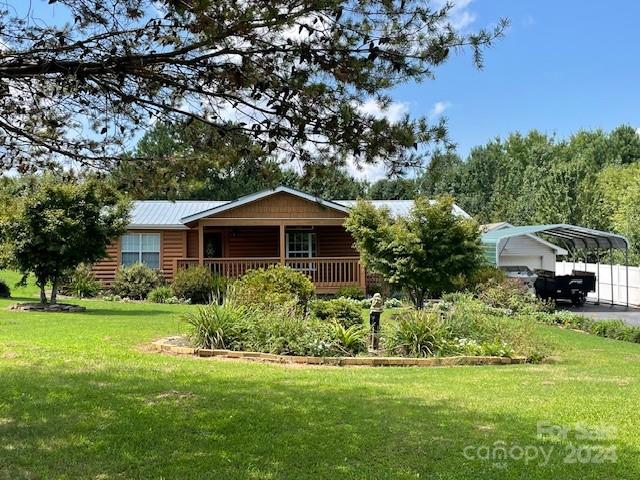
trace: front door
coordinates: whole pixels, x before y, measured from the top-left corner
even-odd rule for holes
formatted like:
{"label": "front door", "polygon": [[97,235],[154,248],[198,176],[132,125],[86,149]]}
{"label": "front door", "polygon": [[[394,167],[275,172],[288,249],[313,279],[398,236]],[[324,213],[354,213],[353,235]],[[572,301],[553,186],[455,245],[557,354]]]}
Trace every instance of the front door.
{"label": "front door", "polygon": [[219,258],[223,256],[222,247],[222,234],[219,232],[204,232],[204,258]]}

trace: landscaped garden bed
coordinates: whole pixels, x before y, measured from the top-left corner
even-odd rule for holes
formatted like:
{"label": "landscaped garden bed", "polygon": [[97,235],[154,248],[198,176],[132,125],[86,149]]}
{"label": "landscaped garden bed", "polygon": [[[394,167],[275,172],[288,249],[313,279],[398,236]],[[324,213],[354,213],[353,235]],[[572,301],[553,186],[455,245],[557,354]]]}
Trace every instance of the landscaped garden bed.
{"label": "landscaped garden bed", "polygon": [[184,337],[168,337],[153,342],[154,348],[159,352],[181,355],[193,355],[201,357],[212,357],[230,359],[238,359],[268,363],[338,366],[413,366],[425,367],[473,365],[498,365],[521,364],[527,362],[525,357],[468,356],[418,358],[404,357],[389,357],[369,356],[347,357],[321,357],[271,354],[269,353],[199,348],[188,346],[188,339]]}

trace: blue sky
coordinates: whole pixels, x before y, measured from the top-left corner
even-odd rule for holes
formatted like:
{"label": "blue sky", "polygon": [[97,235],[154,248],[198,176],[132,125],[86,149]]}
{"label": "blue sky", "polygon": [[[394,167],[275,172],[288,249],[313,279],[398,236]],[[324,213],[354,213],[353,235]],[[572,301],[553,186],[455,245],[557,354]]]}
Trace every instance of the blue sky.
{"label": "blue sky", "polygon": [[601,128],[608,130],[624,123],[640,128],[640,57],[638,50],[640,31],[637,24],[640,13],[640,2],[631,0],[604,2],[585,0],[463,0],[458,2],[458,20],[466,24],[467,31],[490,25],[503,15],[512,21],[505,37],[486,53],[484,70],[475,70],[468,55],[455,56],[438,71],[436,80],[417,85],[406,85],[394,91],[391,96],[412,115],[429,115],[438,101],[448,120],[451,139],[459,145],[458,152],[465,156],[471,148],[497,136],[503,137],[516,130],[525,131],[537,129],[563,138],[578,130]]}

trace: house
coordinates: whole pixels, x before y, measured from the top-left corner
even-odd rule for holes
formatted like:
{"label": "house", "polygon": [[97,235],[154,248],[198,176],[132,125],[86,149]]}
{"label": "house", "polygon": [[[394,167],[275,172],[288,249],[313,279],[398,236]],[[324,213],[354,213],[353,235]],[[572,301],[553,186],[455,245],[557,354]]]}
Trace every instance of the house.
{"label": "house", "polygon": [[[135,201],[127,233],[108,247],[108,257],[93,265],[94,273],[105,286],[110,285],[118,268],[140,262],[162,271],[169,282],[177,270],[195,265],[205,265],[215,274],[229,277],[239,277],[249,270],[279,264],[289,266],[308,275],[315,285],[317,293],[335,293],[341,286],[357,284],[366,289],[367,277],[353,246],[354,241],[343,225],[354,200],[327,200],[283,186],[228,201]],[[400,200],[396,201],[371,201],[376,207],[387,207],[394,216],[406,215],[413,205],[413,201]],[[469,217],[462,209],[454,205],[454,214]]]}
{"label": "house", "polygon": [[487,252],[487,257],[489,261],[499,267],[516,266],[526,266],[532,270],[541,269],[555,271],[556,255],[567,255],[568,251],[533,234],[525,234],[507,237],[500,240],[496,252],[496,238],[500,238],[500,232],[513,227],[514,226],[506,222],[481,225],[482,240]]}

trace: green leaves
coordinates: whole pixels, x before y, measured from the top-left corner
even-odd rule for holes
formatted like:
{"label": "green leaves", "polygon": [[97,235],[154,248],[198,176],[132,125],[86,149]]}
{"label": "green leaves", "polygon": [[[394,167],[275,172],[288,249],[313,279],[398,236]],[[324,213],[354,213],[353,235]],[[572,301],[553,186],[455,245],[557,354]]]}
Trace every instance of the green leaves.
{"label": "green leaves", "polygon": [[367,202],[358,202],[351,212],[344,226],[355,239],[357,248],[367,266],[384,277],[388,281],[405,289],[418,309],[422,306],[427,295],[438,297],[441,293],[454,290],[461,284],[461,277],[471,275],[482,263],[481,250],[478,227],[474,221],[454,216],[453,211],[453,198],[441,197],[433,204],[419,196],[408,217],[392,218],[388,211],[377,209]]}

